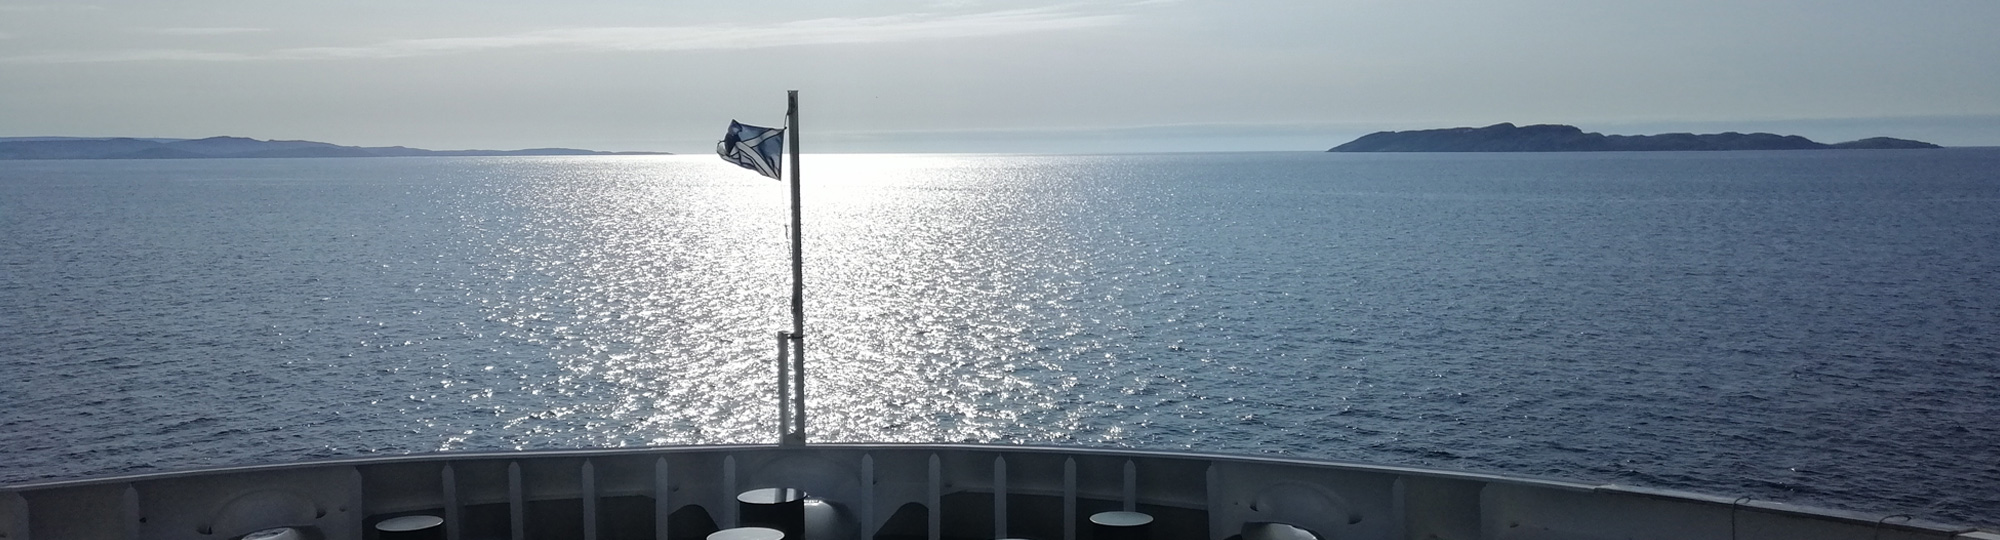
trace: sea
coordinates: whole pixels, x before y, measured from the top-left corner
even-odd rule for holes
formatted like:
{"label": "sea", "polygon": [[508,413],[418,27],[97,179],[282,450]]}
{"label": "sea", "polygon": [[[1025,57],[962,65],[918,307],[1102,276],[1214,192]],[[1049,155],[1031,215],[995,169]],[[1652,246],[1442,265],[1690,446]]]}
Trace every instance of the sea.
{"label": "sea", "polygon": [[[965,442],[1187,450],[1407,465],[1674,489],[1982,526],[2000,525],[2000,220],[2000,147],[1923,150],[1478,154],[804,155],[803,241],[811,440],[821,442]],[[791,327],[788,186],[706,155],[682,156],[0,161],[0,483],[408,453],[775,442],[777,333]]]}

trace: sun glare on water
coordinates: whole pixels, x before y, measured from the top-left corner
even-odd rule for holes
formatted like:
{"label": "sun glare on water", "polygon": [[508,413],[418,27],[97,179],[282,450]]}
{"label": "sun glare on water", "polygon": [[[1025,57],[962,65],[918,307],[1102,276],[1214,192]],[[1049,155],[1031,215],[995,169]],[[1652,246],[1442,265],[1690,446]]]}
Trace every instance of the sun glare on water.
{"label": "sun glare on water", "polygon": [[[501,234],[489,244],[510,256],[491,260],[506,275],[504,290],[480,300],[490,319],[512,328],[504,337],[545,348],[558,372],[524,376],[521,386],[499,392],[540,396],[507,406],[494,435],[519,440],[569,439],[595,445],[749,443],[775,439],[775,332],[789,328],[788,186],[699,155],[665,158],[553,161],[549,171],[504,199],[528,226]],[[1022,424],[1022,402],[1050,410],[1059,399],[1050,386],[1018,375],[1023,370],[1061,371],[1054,363],[1036,362],[1030,327],[1046,323],[1044,291],[1019,290],[1027,272],[1057,271],[1072,263],[1049,224],[1020,221],[1043,203],[1007,187],[1019,180],[965,158],[949,156],[829,155],[805,157],[804,200],[810,429],[814,440],[899,441],[1045,439],[1065,426]],[[479,434],[448,438],[447,449]],[[595,419],[584,426],[563,420],[572,416]]]}

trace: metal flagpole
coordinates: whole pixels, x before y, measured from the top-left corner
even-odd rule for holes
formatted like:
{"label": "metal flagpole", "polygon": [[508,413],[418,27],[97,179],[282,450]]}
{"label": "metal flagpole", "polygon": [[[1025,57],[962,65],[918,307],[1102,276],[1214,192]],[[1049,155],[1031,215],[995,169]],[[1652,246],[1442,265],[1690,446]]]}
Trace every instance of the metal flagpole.
{"label": "metal flagpole", "polygon": [[806,440],[805,378],[802,235],[801,228],[800,166],[798,110],[798,91],[791,89],[788,94],[787,129],[787,147],[790,153],[791,189],[791,241],[793,268],[792,308],[793,314],[793,328],[789,336],[792,348],[793,376],[791,381],[794,386],[792,396],[794,400],[792,430],[783,436],[779,444],[790,446],[804,445]]}

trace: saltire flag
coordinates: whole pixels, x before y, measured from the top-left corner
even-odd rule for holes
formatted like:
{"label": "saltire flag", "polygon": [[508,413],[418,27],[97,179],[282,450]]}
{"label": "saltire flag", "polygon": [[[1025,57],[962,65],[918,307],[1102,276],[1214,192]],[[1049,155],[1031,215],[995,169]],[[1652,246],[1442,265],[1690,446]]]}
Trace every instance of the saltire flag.
{"label": "saltire flag", "polygon": [[783,129],[762,127],[742,124],[733,120],[723,140],[718,143],[717,152],[722,158],[745,168],[754,170],[767,177],[781,180],[780,160],[783,150]]}

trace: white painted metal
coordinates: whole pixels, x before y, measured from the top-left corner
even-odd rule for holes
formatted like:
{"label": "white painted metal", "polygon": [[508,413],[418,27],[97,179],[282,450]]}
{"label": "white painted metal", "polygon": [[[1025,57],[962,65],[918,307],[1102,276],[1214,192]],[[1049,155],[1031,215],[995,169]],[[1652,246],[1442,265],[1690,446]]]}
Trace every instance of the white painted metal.
{"label": "white painted metal", "polygon": [[328,538],[351,540],[361,540],[366,516],[365,507],[365,491],[363,477],[358,466],[348,466],[341,471],[346,485],[344,503],[337,509],[344,517],[346,529],[342,534],[327,534]]}
{"label": "white painted metal", "polygon": [[925,506],[927,510],[927,540],[942,540],[942,485],[943,479],[942,475],[941,458],[935,453],[930,453],[928,460],[927,495]]}
{"label": "white painted metal", "polygon": [[1122,509],[1126,512],[1137,512],[1137,471],[1136,464],[1131,460],[1126,460],[1123,467],[1123,484]]}
{"label": "white painted metal", "polygon": [[1009,538],[1007,526],[1008,515],[1007,508],[1007,490],[1006,486],[1007,466],[1004,456],[996,456],[994,460],[993,473],[993,489],[994,539],[1004,539]]}
{"label": "white painted metal", "polygon": [[444,500],[444,525],[446,529],[446,540],[462,540],[462,510],[461,503],[458,499],[455,470],[450,463],[446,463],[442,470],[441,477],[442,489]]}
{"label": "white painted metal", "polygon": [[1076,540],[1077,504],[1077,478],[1076,463],[1074,457],[1069,457],[1064,460],[1063,481],[1063,540]]}
{"label": "white painted metal", "polygon": [[875,473],[872,453],[863,453],[861,457],[860,491],[861,495],[859,522],[865,530],[873,530],[880,524],[877,520],[875,509],[875,496],[877,480]]}
{"label": "white painted metal", "polygon": [[520,465],[518,461],[511,461],[508,465],[508,497],[510,512],[510,540],[526,540],[526,535],[525,521],[526,517],[525,489]]}
{"label": "white painted metal", "polygon": [[122,505],[123,515],[121,521],[124,526],[124,539],[129,540],[138,540],[140,536],[141,515],[137,491],[135,487],[127,484],[122,497]]}
{"label": "white painted metal", "polygon": [[[938,539],[1037,534],[1075,540],[1077,512],[1141,506],[1156,517],[1155,540],[1220,540],[1262,523],[1286,523],[1327,539],[1667,539],[2000,540],[2000,535],[1948,525],[1671,491],[1389,466],[1161,452],[967,445],[813,445],[804,447],[748,446],[417,455],[0,486],[0,540],[95,538],[226,540],[270,527],[295,527],[315,538],[360,540],[364,521],[411,512],[444,514],[451,529],[499,531],[497,508],[472,513],[474,506],[505,503],[512,538],[527,538],[535,509],[583,503],[586,517],[568,537],[591,537],[643,526],[648,511],[655,535],[666,536],[668,516],[697,503],[722,526],[735,525],[734,506],[722,503],[739,488],[799,482],[841,517],[815,522],[836,529],[828,539],[872,540],[894,510],[914,503],[926,509],[925,536]],[[1061,519],[1063,523],[1038,522],[1015,503],[1040,498],[1040,519]],[[609,504],[630,497],[650,497],[651,505]],[[967,502],[992,497],[992,514]],[[641,507],[641,516],[618,515]]]}
{"label": "white painted metal", "polygon": [[594,466],[591,460],[585,459],[581,467],[581,500],[583,511],[583,526],[584,540],[598,540],[598,526],[599,528],[597,489]]}
{"label": "white painted metal", "polygon": [[722,512],[722,528],[736,528],[741,526],[738,508],[734,501],[734,496],[742,491],[738,488],[736,459],[734,455],[725,455],[723,462],[723,488],[719,498],[715,499],[717,507],[710,510]]}
{"label": "white painted metal", "polygon": [[[1204,480],[1206,492],[1206,500],[1205,509],[1210,516],[1220,515],[1224,513],[1221,505],[1226,504],[1219,489],[1222,483],[1215,466],[1211,464],[1204,467]],[[1209,525],[1208,538],[1226,538],[1231,535],[1224,527],[1224,522],[1219,520],[1211,519]]]}
{"label": "white painted metal", "polygon": [[673,510],[673,502],[670,470],[670,465],[665,457],[659,457],[654,464],[654,484],[653,488],[655,531],[655,539],[672,539],[670,527],[670,517]]}

